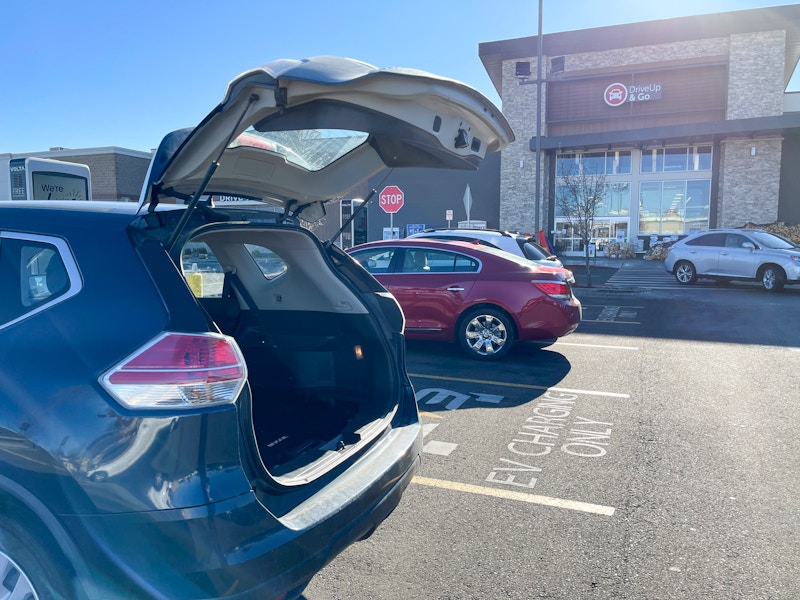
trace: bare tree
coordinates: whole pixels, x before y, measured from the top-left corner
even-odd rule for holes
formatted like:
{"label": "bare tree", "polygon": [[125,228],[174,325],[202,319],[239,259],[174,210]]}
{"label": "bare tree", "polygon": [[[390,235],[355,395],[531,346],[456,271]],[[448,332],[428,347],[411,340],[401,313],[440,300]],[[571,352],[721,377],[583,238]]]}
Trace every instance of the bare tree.
{"label": "bare tree", "polygon": [[591,273],[589,247],[591,242],[595,219],[598,209],[604,202],[607,191],[605,175],[601,172],[594,172],[591,164],[581,159],[559,173],[561,180],[556,193],[556,204],[560,215],[564,217],[567,224],[580,238],[584,253],[587,278],[587,286],[591,287]]}

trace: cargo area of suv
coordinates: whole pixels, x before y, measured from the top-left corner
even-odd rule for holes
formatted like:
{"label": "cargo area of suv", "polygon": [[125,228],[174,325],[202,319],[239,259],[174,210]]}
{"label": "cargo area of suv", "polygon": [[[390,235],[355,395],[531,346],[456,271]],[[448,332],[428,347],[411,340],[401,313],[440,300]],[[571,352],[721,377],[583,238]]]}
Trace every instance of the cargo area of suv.
{"label": "cargo area of suv", "polygon": [[376,323],[354,292],[335,277],[315,239],[304,230],[283,225],[270,228],[217,225],[190,239],[181,251],[183,272],[198,300],[220,331],[235,338],[247,364],[252,401],[252,426],[259,457],[269,474],[283,485],[311,480],[371,440],[384,429],[397,408],[396,381],[391,375],[393,368]]}

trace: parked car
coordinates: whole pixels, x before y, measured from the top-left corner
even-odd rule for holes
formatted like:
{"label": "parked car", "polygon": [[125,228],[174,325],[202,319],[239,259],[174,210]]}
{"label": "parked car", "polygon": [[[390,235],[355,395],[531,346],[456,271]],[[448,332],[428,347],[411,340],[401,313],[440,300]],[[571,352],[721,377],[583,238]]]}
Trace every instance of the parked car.
{"label": "parked car", "polygon": [[406,334],[409,339],[456,341],[470,357],[483,360],[496,360],[506,355],[516,341],[552,340],[569,334],[577,328],[581,319],[581,304],[572,291],[574,280],[570,271],[556,267],[544,267],[512,254],[484,245],[461,241],[445,241],[422,238],[407,238],[400,240],[376,241],[357,246],[347,251],[383,284],[400,303],[406,318]]}
{"label": "parked car", "polygon": [[529,236],[491,229],[458,229],[429,229],[419,233],[408,236],[410,238],[427,238],[445,240],[471,241],[485,244],[511,253],[546,266],[553,266],[564,267],[557,257],[537,243]]}
{"label": "parked car", "polygon": [[0,202],[0,550],[0,585],[3,597],[48,600],[108,599],[297,598],[314,574],[351,543],[369,536],[394,509],[418,466],[422,438],[413,389],[405,369],[403,315],[396,300],[339,247],[321,241],[299,223],[322,217],[325,205],[383,166],[475,168],[486,151],[497,151],[514,138],[501,113],[471,87],[418,71],[376,68],[355,60],[322,57],[301,61],[280,60],[242,74],[231,82],[223,99],[196,128],[170,133],[156,150],[139,204],[65,201]]}
{"label": "parked car", "polygon": [[683,284],[693,284],[700,277],[712,278],[720,281],[739,280],[759,281],[765,290],[772,292],[780,291],[786,283],[800,283],[800,247],[783,237],[758,229],[715,229],[693,234],[676,242],[670,248],[664,263],[667,271],[675,275],[677,281]]}

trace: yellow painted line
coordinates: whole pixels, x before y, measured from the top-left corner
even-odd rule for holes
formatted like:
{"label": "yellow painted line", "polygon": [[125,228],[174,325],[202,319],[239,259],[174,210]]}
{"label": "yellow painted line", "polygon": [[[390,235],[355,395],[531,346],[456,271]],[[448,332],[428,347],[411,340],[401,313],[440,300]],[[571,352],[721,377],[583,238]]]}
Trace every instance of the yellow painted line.
{"label": "yellow painted line", "polygon": [[593,504],[538,495],[455,482],[416,476],[411,481],[417,484],[444,489],[469,493],[486,496],[529,503],[607,516],[613,516],[616,508],[607,506]]}
{"label": "yellow painted line", "polygon": [[409,376],[413,378],[422,378],[465,383],[472,383],[484,385],[492,385],[504,387],[511,387],[527,389],[546,390],[561,392],[621,398],[630,398],[629,394],[565,388],[542,386],[531,384],[527,384],[504,382],[465,378],[461,378],[438,375],[433,375],[409,373]]}
{"label": "yellow painted line", "polygon": [[425,411],[419,411],[419,415],[436,419],[441,419],[444,418],[440,415],[433,413]]}

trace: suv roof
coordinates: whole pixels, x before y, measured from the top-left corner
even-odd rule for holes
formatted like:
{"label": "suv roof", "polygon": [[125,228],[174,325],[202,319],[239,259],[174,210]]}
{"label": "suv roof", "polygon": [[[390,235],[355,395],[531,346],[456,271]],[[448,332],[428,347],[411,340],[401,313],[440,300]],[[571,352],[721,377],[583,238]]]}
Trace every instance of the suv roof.
{"label": "suv roof", "polygon": [[477,240],[522,257],[545,265],[554,264],[559,267],[563,266],[557,258],[526,235],[496,229],[438,228],[431,228],[417,234],[413,234],[408,238],[451,238],[465,240]]}

